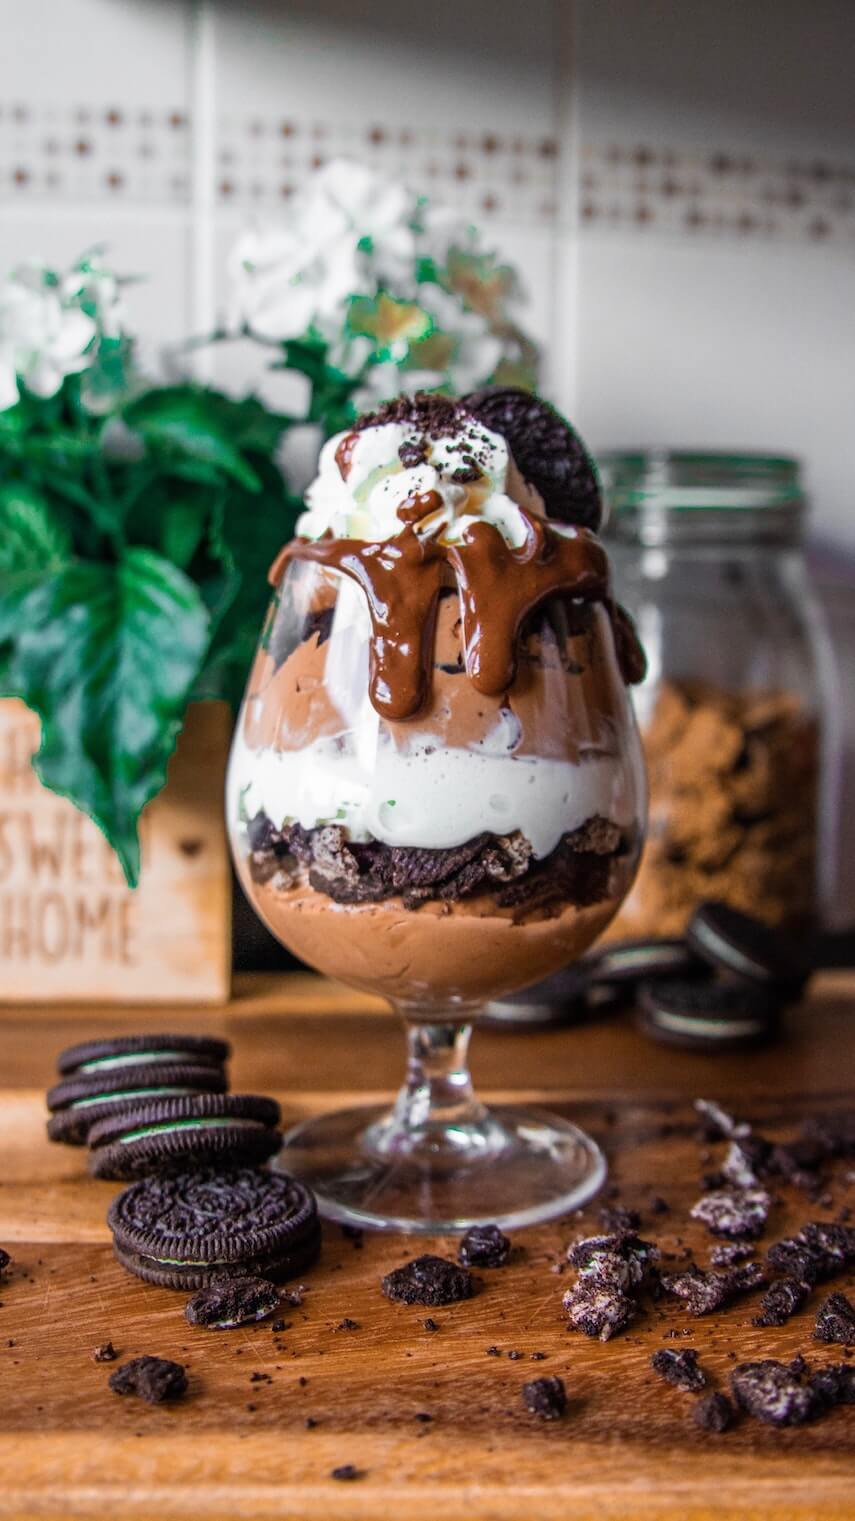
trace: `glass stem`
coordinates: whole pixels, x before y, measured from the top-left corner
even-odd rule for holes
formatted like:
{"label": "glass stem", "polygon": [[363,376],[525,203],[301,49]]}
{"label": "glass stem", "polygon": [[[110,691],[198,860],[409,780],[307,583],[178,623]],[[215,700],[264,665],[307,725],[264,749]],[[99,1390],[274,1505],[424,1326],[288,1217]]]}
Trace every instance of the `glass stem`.
{"label": "glass stem", "polygon": [[504,1136],[474,1092],[467,1057],[472,1027],[470,1023],[425,1018],[426,1010],[400,1007],[407,1033],[407,1076],[391,1111],[367,1132],[368,1149],[386,1156],[440,1155],[457,1159],[482,1157],[497,1152],[504,1143]]}
{"label": "glass stem", "polygon": [[471,1024],[431,1023],[413,1022],[406,1020],[407,1052],[406,1080],[396,1100],[395,1113],[398,1121],[407,1131],[424,1133],[431,1128],[445,1129],[450,1126],[467,1126],[482,1120],[486,1111],[475,1095],[468,1065],[468,1050],[472,1029]]}

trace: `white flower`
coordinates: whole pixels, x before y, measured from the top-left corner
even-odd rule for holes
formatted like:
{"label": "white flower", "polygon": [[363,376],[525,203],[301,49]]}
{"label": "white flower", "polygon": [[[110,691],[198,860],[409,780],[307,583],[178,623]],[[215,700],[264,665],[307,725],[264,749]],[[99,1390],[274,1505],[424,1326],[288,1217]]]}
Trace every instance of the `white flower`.
{"label": "white flower", "polygon": [[61,290],[63,302],[70,306],[76,306],[95,322],[99,336],[109,339],[120,339],[126,331],[126,311],[122,297],[122,282],[102,264],[102,249],[96,248],[84,255],[62,279]]}
{"label": "white flower", "polygon": [[76,305],[65,303],[55,275],[36,262],[17,269],[0,287],[0,407],[6,409],[18,401],[20,384],[34,395],[44,398],[57,394],[66,376],[86,369],[88,362],[87,352],[96,336],[96,323]]}

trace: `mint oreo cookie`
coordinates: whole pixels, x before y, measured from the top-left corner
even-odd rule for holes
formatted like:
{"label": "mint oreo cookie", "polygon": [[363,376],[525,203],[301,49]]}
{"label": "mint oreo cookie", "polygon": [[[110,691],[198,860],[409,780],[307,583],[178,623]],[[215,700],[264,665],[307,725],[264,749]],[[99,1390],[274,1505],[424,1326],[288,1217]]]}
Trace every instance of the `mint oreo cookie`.
{"label": "mint oreo cookie", "polygon": [[522,388],[495,386],[476,391],[463,398],[463,406],[490,430],[504,437],[523,478],[540,493],[549,517],[596,531],[600,526],[602,507],[600,488],[592,461],[579,435],[553,406]]}
{"label": "mint oreo cookie", "polygon": [[221,1067],[230,1055],[230,1046],[225,1040],[208,1036],[164,1034],[138,1034],[80,1043],[64,1050],[57,1059],[57,1070],[62,1077],[84,1077],[111,1072],[133,1072],[134,1068],[159,1064],[174,1066],[186,1064]]}
{"label": "mint oreo cookie", "polygon": [[201,1092],[224,1093],[228,1085],[223,1066],[175,1062],[155,1062],[86,1073],[66,1079],[50,1089],[46,1100],[51,1114],[47,1129],[49,1140],[76,1145],[86,1144],[90,1129],[100,1120],[156,1099],[181,1097]]}
{"label": "mint oreo cookie", "polygon": [[225,1095],[204,1093],[182,1097],[162,1098],[124,1108],[119,1113],[98,1121],[89,1131],[90,1170],[94,1177],[129,1180],[161,1172],[183,1170],[199,1166],[257,1164],[267,1161],[279,1148],[281,1141],[279,1105],[272,1099],[254,1095]]}
{"label": "mint oreo cookie", "polygon": [[113,1202],[108,1213],[116,1257],[123,1267],[146,1282],[185,1291],[206,1287],[216,1280],[254,1275],[278,1282],[299,1275],[316,1261],[320,1248],[320,1227],[314,1197],[307,1188],[286,1174],[250,1168],[209,1169],[147,1177],[124,1190]]}

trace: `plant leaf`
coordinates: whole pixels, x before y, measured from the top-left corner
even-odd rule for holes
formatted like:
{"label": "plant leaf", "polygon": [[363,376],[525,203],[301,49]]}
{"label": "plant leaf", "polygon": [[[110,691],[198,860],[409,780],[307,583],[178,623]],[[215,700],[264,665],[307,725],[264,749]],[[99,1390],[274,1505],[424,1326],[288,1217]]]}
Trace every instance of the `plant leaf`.
{"label": "plant leaf", "polygon": [[209,616],[196,586],[179,570],[152,550],[133,548],[115,564],[74,561],[47,577],[32,571],[0,579],[0,677],[4,694],[22,698],[42,718],[42,742],[34,764],[43,783],[91,816],[117,852],[129,884],[138,882],[140,860],[137,827],[140,811],[162,786],[187,700],[203,660],[209,636]]}
{"label": "plant leaf", "polygon": [[178,386],[154,389],[133,401],[123,411],[124,420],[130,428],[138,433],[150,448],[163,449],[216,468],[238,483],[248,492],[259,491],[258,477],[241,452],[240,426],[232,427],[227,399],[197,387]]}
{"label": "plant leaf", "polygon": [[24,483],[8,483],[0,488],[0,578],[4,572],[37,571],[42,574],[49,574],[71,558],[71,538],[68,525],[37,490]]}

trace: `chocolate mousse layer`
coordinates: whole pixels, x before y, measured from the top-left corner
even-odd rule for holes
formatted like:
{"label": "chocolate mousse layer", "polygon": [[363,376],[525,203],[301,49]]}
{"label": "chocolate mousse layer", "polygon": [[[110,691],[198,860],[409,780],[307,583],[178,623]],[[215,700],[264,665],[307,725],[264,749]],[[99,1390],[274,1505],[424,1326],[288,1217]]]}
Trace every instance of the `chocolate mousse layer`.
{"label": "chocolate mousse layer", "polygon": [[331,824],[307,830],[295,822],[279,831],[262,812],[248,824],[249,870],[253,882],[289,889],[303,878],[313,890],[340,904],[378,903],[396,897],[410,910],[430,901],[453,902],[490,892],[498,909],[548,909],[558,904],[585,907],[606,900],[611,890],[612,862],[630,853],[630,843],[617,825],[597,815],[564,837],[549,855],[538,861],[528,840],[518,831],[505,836],[484,832],[460,846],[444,849],[391,846],[376,840],[363,843],[350,841],[340,827]]}

